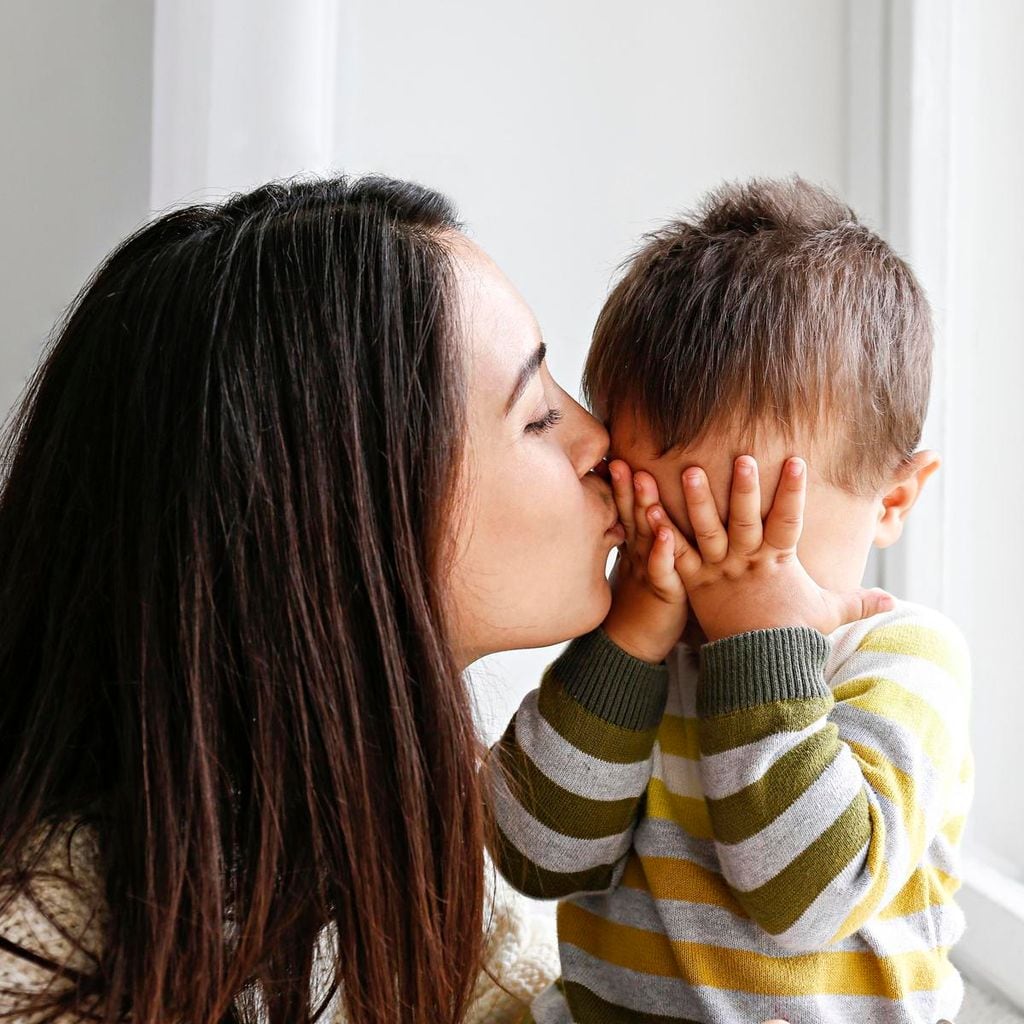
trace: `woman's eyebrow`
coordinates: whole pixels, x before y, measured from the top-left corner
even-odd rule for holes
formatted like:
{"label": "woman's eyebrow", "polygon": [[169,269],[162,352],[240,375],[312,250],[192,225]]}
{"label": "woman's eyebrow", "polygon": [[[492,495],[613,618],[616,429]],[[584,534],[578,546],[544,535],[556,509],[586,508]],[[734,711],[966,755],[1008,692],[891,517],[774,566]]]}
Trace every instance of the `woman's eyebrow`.
{"label": "woman's eyebrow", "polygon": [[542,341],[538,347],[526,361],[519,371],[514,387],[505,407],[504,415],[507,416],[525,389],[530,380],[538,370],[546,355],[546,344]]}

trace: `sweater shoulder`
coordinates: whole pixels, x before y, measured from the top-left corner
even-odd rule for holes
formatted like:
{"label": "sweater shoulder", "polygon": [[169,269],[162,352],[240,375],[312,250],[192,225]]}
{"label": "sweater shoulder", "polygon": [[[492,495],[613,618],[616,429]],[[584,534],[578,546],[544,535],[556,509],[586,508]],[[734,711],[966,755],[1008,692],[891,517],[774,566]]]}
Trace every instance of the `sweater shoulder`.
{"label": "sweater shoulder", "polygon": [[893,609],[843,626],[829,635],[832,647],[826,670],[826,676],[832,678],[858,653],[869,652],[916,656],[939,661],[964,681],[969,681],[970,657],[966,639],[958,626],[944,612],[913,602],[897,600]]}

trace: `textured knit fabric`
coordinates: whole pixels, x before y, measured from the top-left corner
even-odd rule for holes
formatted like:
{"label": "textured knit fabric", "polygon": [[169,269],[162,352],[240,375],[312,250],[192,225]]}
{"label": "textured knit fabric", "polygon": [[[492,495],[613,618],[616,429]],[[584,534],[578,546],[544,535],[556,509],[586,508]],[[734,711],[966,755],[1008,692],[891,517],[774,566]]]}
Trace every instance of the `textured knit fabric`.
{"label": "textured knit fabric", "polygon": [[959,886],[959,844],[972,789],[972,763],[967,736],[969,666],[963,637],[943,615],[902,602],[893,611],[844,627],[828,638],[810,629],[762,630],[702,647],[700,664],[683,646],[660,668],[633,660],[598,632],[571,644],[524,702],[488,760],[490,800],[496,828],[495,857],[510,883],[533,897],[562,899],[557,916],[563,977],[535,1001],[532,1012],[538,1024],[607,1022],[737,1024],[779,1017],[803,1024],[930,1023],[957,1015],[963,983],[946,956],[965,926],[952,895]]}
{"label": "textured knit fabric", "polygon": [[[95,970],[95,957],[101,949],[108,917],[101,893],[100,855],[94,834],[89,828],[64,829],[44,852],[32,875],[31,898],[18,896],[0,919],[0,1020],[31,1024],[41,1019],[20,1011],[27,995],[48,989],[52,993],[73,986],[75,974],[87,976]],[[530,915],[523,900],[498,880],[490,893],[484,919],[487,928],[486,969],[479,976],[465,1024],[516,1024],[526,1017],[530,1000],[556,978],[558,960],[553,931],[548,921]],[[344,1024],[345,1014],[338,998],[323,1019],[332,1024]],[[53,1024],[70,1024],[70,1017],[45,1018]]]}

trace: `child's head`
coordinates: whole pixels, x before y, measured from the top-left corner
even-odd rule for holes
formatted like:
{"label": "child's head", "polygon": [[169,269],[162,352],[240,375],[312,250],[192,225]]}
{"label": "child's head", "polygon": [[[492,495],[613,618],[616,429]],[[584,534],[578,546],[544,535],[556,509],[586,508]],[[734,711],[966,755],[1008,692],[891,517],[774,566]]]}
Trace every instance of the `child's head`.
{"label": "child's head", "polygon": [[613,455],[655,476],[667,511],[688,531],[679,473],[692,464],[704,468],[724,517],[734,458],[753,454],[760,465],[764,511],[769,508],[784,457],[799,454],[808,462],[808,503],[799,557],[820,585],[843,588],[859,585],[870,546],[893,544],[925,480],[939,465],[935,453],[917,451],[927,407],[933,346],[928,304],[910,269],[878,235],[859,223],[849,208],[824,191],[797,179],[727,185],[710,195],[697,218],[673,222],[647,237],[600,313],[583,383],[594,410],[610,425]]}

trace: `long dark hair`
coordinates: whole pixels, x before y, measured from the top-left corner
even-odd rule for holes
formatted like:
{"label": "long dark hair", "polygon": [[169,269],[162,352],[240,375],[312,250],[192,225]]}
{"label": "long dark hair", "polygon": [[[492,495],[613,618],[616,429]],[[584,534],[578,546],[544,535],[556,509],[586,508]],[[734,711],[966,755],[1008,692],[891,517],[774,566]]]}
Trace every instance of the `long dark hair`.
{"label": "long dark hair", "polygon": [[86,996],[100,997],[103,1020],[149,1024],[264,1019],[276,1024],[306,1021],[322,1007],[310,994],[318,936],[336,932],[336,978],[351,1022],[435,1024],[461,1018],[481,959],[483,883],[481,821],[472,708],[447,641],[443,596],[446,544],[464,438],[464,386],[447,237],[458,225],[448,201],[433,191],[383,178],[275,182],[220,204],[186,207],[159,217],[117,247],[77,298],[32,381],[6,440],[6,481],[0,499],[0,862],[9,891],[32,874],[24,859],[42,829],[82,821],[97,830],[110,918],[97,970],[54,996],[53,1011],[80,1012]]}

